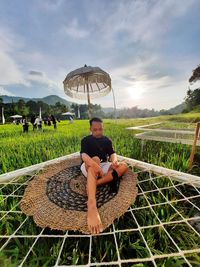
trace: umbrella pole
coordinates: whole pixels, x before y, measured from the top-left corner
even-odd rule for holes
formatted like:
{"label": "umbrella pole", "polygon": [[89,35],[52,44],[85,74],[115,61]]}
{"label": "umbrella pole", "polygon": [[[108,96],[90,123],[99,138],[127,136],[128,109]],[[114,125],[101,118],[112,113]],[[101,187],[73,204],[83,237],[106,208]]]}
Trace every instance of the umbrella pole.
{"label": "umbrella pole", "polygon": [[89,88],[88,82],[86,83],[87,89],[87,93],[88,107],[88,114],[90,120],[92,116],[91,104],[90,101]]}
{"label": "umbrella pole", "polygon": [[112,87],[111,87],[113,95],[114,109],[114,117],[116,120],[116,105],[114,91]]}

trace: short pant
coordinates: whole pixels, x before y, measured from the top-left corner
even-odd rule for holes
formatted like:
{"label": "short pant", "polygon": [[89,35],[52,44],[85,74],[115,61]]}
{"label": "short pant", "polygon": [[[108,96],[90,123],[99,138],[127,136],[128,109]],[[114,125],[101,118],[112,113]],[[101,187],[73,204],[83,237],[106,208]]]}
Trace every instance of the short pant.
{"label": "short pant", "polygon": [[[112,164],[112,162],[100,162],[100,166],[104,174],[106,174],[107,173],[109,168]],[[85,166],[85,164],[84,161],[80,167],[81,170],[84,176],[87,177],[87,172]]]}

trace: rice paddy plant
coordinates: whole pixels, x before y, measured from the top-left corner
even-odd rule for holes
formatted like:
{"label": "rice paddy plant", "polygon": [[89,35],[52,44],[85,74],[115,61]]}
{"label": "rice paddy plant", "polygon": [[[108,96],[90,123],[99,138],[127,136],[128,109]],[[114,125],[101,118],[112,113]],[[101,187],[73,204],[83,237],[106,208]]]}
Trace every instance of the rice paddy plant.
{"label": "rice paddy plant", "polygon": [[[154,213],[150,208],[143,195],[139,195],[135,203],[132,207],[140,207],[144,206],[144,208],[133,211],[134,217],[129,210],[122,216],[114,221],[114,225],[116,230],[116,239],[118,246],[121,259],[130,259],[150,257],[149,252],[140,233],[139,234],[137,223],[142,227],[152,225],[152,228],[145,228],[141,229],[143,235],[152,253],[158,255],[165,253],[170,253],[177,252],[177,248],[168,237],[162,226],[157,226],[159,222],[156,216],[157,215],[161,222],[172,222],[175,220],[181,220],[180,216],[173,209],[173,207],[168,204],[157,205],[153,207]],[[17,230],[16,234],[22,237],[13,237],[2,251],[0,255],[2,266],[18,266],[23,259],[35,239],[34,235],[38,235],[42,229],[35,224],[32,218],[20,213],[10,213],[9,209],[15,206],[20,200],[20,198],[13,197],[8,201],[4,201],[5,211],[9,213],[1,220],[0,229],[0,235],[10,235]],[[65,233],[61,231],[46,229],[43,234],[51,235],[47,237],[42,236],[38,239],[23,266],[53,266],[57,258],[63,239],[62,237],[55,237],[52,235],[64,235]],[[85,237],[69,237],[74,232],[70,230],[69,235],[66,239],[61,255],[59,264],[68,265],[74,265],[87,264],[88,260],[89,246],[89,238]],[[92,245],[91,262],[107,262],[117,260],[117,253],[114,238],[112,234],[102,236],[94,236],[92,239]],[[199,239],[196,233],[190,229],[188,225],[182,222],[177,224],[169,224],[164,226],[165,228],[173,238],[180,248],[184,250],[194,248],[200,247]],[[184,260],[180,257],[170,257],[168,258],[155,260],[158,266],[168,266],[172,263],[176,266],[184,266]],[[187,219],[190,207],[189,202],[183,203],[180,201],[173,204],[176,209]],[[156,203],[162,203],[161,195],[155,194],[153,200]],[[200,260],[199,254],[192,254],[190,259],[194,262]],[[139,184],[146,183],[145,191],[152,190],[151,185],[148,180]],[[4,244],[7,239],[3,238],[0,243],[0,246]],[[151,262],[143,264],[138,266],[151,266]],[[173,195],[174,187],[167,190]],[[161,176],[157,181],[157,185],[162,180]],[[148,178],[145,172],[142,178]],[[190,213],[191,217],[195,215],[195,210],[194,213]],[[185,193],[183,186],[180,190]],[[29,235],[26,239],[22,235]],[[131,231],[124,231],[124,228]],[[13,189],[12,183],[10,184],[11,188]],[[149,193],[144,193],[147,197]]]}
{"label": "rice paddy plant", "polygon": [[[43,127],[43,131],[34,131],[30,130],[28,134],[22,133],[20,125],[4,125],[0,127],[0,144],[1,148],[0,153],[0,173],[3,173],[35,164],[74,152],[80,151],[80,144],[81,138],[89,133],[89,128],[88,121],[77,121],[73,124],[68,124],[64,122],[59,123],[56,131],[48,126]],[[113,141],[113,145],[117,153],[124,156],[140,160],[162,166],[182,171],[187,171],[188,165],[188,160],[190,155],[191,147],[187,145],[166,143],[151,141],[146,141],[142,149],[140,140],[134,138],[134,134],[130,131],[125,130],[126,127],[138,124],[147,124],[157,121],[154,117],[150,120],[119,120],[115,121],[109,120],[105,120],[104,125],[105,131],[105,135],[109,136]],[[200,167],[196,166],[195,173],[200,173]],[[197,150],[197,154],[199,154],[199,147]]]}
{"label": "rice paddy plant", "polygon": [[[121,259],[148,258],[150,254],[138,229],[138,225],[142,227],[141,232],[153,255],[159,254],[178,252],[176,247],[165,232],[164,227],[180,248],[184,250],[200,247],[198,235],[185,223],[181,222],[177,224],[172,223],[182,219],[176,210],[185,218],[199,216],[198,210],[186,200],[178,201],[184,197],[178,192],[180,191],[186,196],[198,195],[197,191],[192,187],[181,185],[176,181],[172,181],[178,190],[173,187],[166,189],[161,188],[172,186],[170,179],[152,174],[153,182],[149,179],[149,172],[142,172],[138,174],[139,186],[139,194],[131,208],[142,208],[133,210],[134,217],[129,210],[122,216],[114,221],[114,226],[116,230],[116,239]],[[50,128],[44,128],[44,132],[30,132],[25,136],[18,126],[6,125],[0,128],[0,157],[0,169],[1,173],[27,166],[74,152],[79,151],[81,138],[89,133],[87,121],[78,121],[73,124],[60,123],[56,132]],[[111,120],[105,120],[105,134],[112,139],[114,147],[118,154],[174,169],[183,171],[187,171],[187,165],[191,147],[185,145],[148,141],[144,143],[143,151],[141,151],[141,142],[134,138],[132,131],[126,131],[125,127],[132,126],[137,123],[144,124],[156,122],[155,118],[148,122],[144,120],[122,120],[115,122]],[[19,186],[31,177],[25,176],[17,179],[15,183],[6,185],[0,184],[0,235],[10,235],[17,230],[16,234],[22,237],[13,237],[0,253],[0,266],[18,266],[24,258],[35,239],[34,235],[38,235],[42,229],[35,224],[32,218],[20,213],[11,213],[10,210],[19,211],[19,203],[21,197],[11,196],[4,200],[3,195],[8,195],[16,190],[15,194],[22,196],[27,185]],[[64,237],[53,237],[53,235],[64,235],[65,232],[45,229],[43,233],[51,236],[47,237],[42,236],[38,239],[23,266],[54,266]],[[59,265],[74,265],[87,264],[89,256],[89,237],[69,237],[74,232],[69,230],[69,235],[66,239],[60,257]],[[117,253],[114,238],[112,234],[92,237],[92,245],[91,262],[108,262],[117,260]],[[168,267],[174,266],[185,267],[185,261],[181,256],[155,259],[157,266]],[[192,253],[187,256],[188,261],[194,266],[199,266],[200,258],[200,253]],[[149,267],[154,266],[151,261],[141,262],[136,264],[125,263],[121,266],[132,266]],[[200,206],[200,197],[191,200],[196,206]],[[163,195],[157,190],[149,193],[147,191],[156,189],[156,185],[160,188]],[[6,242],[7,237],[0,239],[0,247]],[[159,221],[164,222],[169,222],[169,224],[158,227]],[[192,225],[198,230],[199,221],[195,221]],[[174,201],[171,206],[166,201]],[[150,209],[149,204],[157,204]],[[125,228],[132,231],[124,231]],[[144,228],[149,225],[153,227]],[[24,234],[30,236],[25,238]],[[145,195],[141,194],[142,190]]]}

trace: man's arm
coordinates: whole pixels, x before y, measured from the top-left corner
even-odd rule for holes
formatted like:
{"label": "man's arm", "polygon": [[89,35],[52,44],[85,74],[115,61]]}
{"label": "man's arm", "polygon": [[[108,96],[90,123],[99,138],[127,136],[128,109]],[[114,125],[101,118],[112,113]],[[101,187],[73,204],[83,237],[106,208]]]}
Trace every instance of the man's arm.
{"label": "man's arm", "polygon": [[117,161],[118,161],[117,156],[117,155],[118,154],[114,153],[110,155],[109,160],[113,163]]}
{"label": "man's arm", "polygon": [[115,153],[111,154],[109,158],[112,163],[112,165],[113,169],[117,168],[119,165],[118,158],[117,160],[117,155],[118,154]]}
{"label": "man's arm", "polygon": [[116,154],[114,149],[113,148],[112,142],[110,138],[108,141],[108,151],[109,159],[112,163],[113,170],[114,169],[116,169],[119,165],[118,159],[117,158],[117,154]]}

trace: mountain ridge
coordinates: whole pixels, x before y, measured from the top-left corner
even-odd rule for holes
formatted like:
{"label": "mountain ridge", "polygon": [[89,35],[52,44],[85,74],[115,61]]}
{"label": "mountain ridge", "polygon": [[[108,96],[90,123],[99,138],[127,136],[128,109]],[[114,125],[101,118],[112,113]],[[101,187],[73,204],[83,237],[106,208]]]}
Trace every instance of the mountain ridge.
{"label": "mountain ridge", "polygon": [[[29,100],[36,101],[42,101],[50,105],[54,105],[57,103],[55,102],[60,102],[62,104],[67,105],[65,106],[70,107],[71,104],[76,104],[76,102],[72,102],[65,99],[56,95],[49,95],[45,97],[41,98],[30,98],[15,96],[0,95],[0,98],[2,98],[4,103],[12,103],[13,100],[14,104],[16,102],[20,100],[18,99],[22,99],[26,102],[31,101]],[[160,110],[160,112],[163,111],[168,113],[169,114],[178,114],[182,112],[186,107],[186,106],[185,102],[181,102],[183,103],[179,104],[172,108],[166,110],[164,109]],[[112,113],[114,110],[114,108],[112,107],[102,107],[103,112],[106,113]],[[117,112],[124,109],[125,108],[117,108]]]}
{"label": "mountain ridge", "polygon": [[68,108],[73,102],[69,101],[56,95],[51,95],[41,98],[28,98],[24,97],[14,96],[1,95],[0,98],[2,98],[4,103],[12,103],[12,100],[15,103],[19,101],[19,99],[23,99],[26,102],[31,101],[29,100],[36,101],[41,101],[47,104],[51,105],[55,105],[57,103],[55,102],[60,102],[62,104],[66,105]]}

